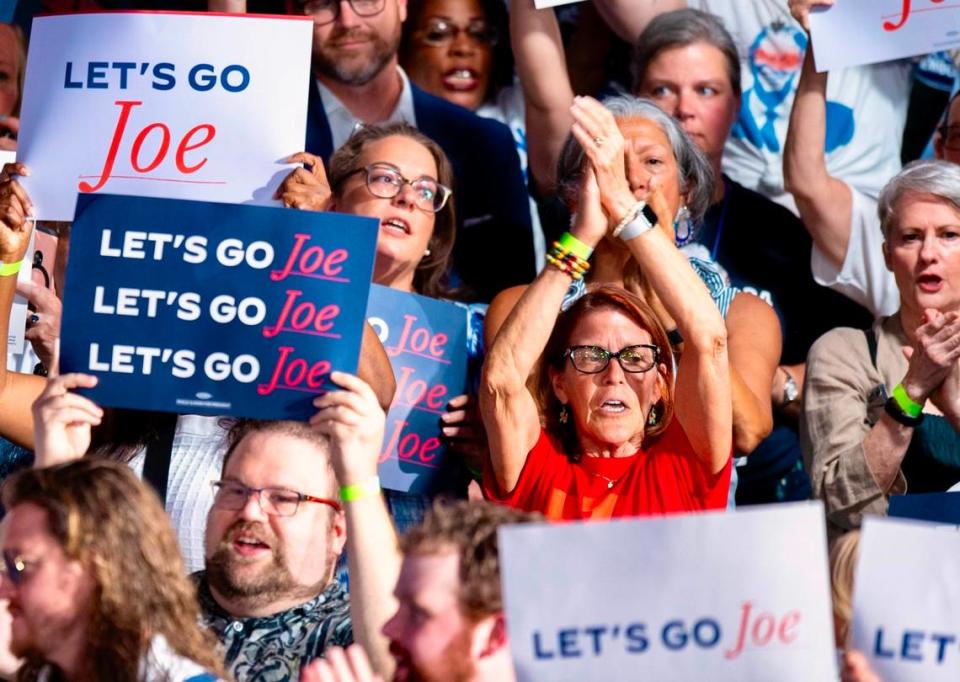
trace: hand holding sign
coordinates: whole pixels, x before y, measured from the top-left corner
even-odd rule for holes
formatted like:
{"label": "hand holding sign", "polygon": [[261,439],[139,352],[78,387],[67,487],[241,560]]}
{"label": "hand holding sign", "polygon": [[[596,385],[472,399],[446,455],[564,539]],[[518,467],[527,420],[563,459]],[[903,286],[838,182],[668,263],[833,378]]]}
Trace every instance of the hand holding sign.
{"label": "hand holding sign", "polygon": [[92,388],[98,383],[95,376],[78,373],[69,373],[58,377],[51,367],[51,375],[45,389],[33,405],[35,466],[44,467],[69,462],[83,457],[90,445],[92,427],[100,424],[104,412],[93,401],[70,391],[76,388]]}
{"label": "hand holding sign", "polygon": [[18,163],[4,164],[0,179],[0,225],[0,264],[11,264],[21,261],[28,246],[32,227],[27,227],[27,217],[33,215],[33,205],[25,190],[14,177],[19,176],[28,176],[29,172],[25,165]]}
{"label": "hand holding sign", "polygon": [[303,163],[303,167],[295,168],[283,181],[277,190],[275,198],[280,199],[285,207],[306,210],[322,211],[329,210],[332,194],[321,158],[306,152],[301,152],[284,159],[285,163]]}
{"label": "hand holding sign", "polygon": [[830,7],[834,4],[834,0],[789,0],[789,7],[792,15],[809,34],[810,29],[809,22],[809,17],[811,9],[818,8],[824,9]]}
{"label": "hand holding sign", "polygon": [[343,372],[333,372],[329,379],[343,390],[329,392],[313,401],[319,412],[309,421],[319,432],[331,436],[334,469],[340,486],[360,485],[377,475],[377,464],[379,449],[383,439],[385,424],[385,415],[371,387],[356,376]]}

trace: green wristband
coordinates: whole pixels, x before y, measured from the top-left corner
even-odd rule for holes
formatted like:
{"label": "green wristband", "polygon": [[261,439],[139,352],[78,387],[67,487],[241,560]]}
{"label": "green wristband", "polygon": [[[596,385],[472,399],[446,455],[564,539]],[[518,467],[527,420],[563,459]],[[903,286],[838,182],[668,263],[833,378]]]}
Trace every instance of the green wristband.
{"label": "green wristband", "polygon": [[340,487],[340,495],[343,502],[350,502],[355,501],[380,494],[381,488],[379,476],[373,476],[363,483],[345,486]]}
{"label": "green wristband", "polygon": [[14,275],[18,274],[24,261],[21,261],[13,263],[0,263],[0,276],[7,276]]}
{"label": "green wristband", "polygon": [[588,261],[594,250],[569,232],[564,232],[558,241],[560,246],[577,257]]}
{"label": "green wristband", "polygon": [[916,418],[922,414],[923,409],[923,405],[916,402],[907,394],[905,389],[901,383],[895,386],[892,392],[892,396],[904,414],[908,415],[909,417]]}

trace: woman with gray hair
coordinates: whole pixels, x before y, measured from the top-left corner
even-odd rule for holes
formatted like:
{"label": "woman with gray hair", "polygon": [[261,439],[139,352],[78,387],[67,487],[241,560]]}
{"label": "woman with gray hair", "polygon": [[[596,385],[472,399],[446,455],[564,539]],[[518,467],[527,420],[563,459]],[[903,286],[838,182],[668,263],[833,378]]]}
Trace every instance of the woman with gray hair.
{"label": "woman with gray hair", "polygon": [[960,244],[960,166],[942,161],[918,161],[908,165],[886,185],[879,198],[878,213],[884,240],[882,253],[899,289],[900,307],[895,314],[879,319],[869,331],[840,328],[825,335],[812,348],[808,358],[801,433],[805,456],[816,496],[825,500],[829,529],[833,535],[859,526],[864,513],[886,514],[889,497],[896,494],[945,491],[960,480]]}
{"label": "woman with gray hair", "polygon": [[[629,190],[637,200],[645,197],[652,183],[664,193],[670,217],[658,223],[672,244],[675,239],[675,224],[687,216],[697,221],[711,202],[713,177],[708,161],[675,120],[649,100],[628,96],[606,98],[601,109],[609,126],[599,134],[602,149],[607,153],[606,138],[615,136],[625,140],[619,163],[624,166]],[[781,347],[779,322],[771,308],[757,297],[728,287],[712,261],[687,255],[687,261],[704,284],[725,321],[729,353],[733,406],[733,448],[740,453],[750,452],[771,431],[772,419],[769,392]],[[596,246],[588,276],[573,282],[564,300],[565,308],[582,295],[589,284],[620,287],[643,298],[653,308],[678,352],[682,350],[683,334],[674,318],[661,304],[662,292],[653,287],[641,266],[619,239],[604,238]],[[582,193],[590,177],[589,149],[583,145],[583,124],[576,122],[560,154],[557,171],[557,188],[577,222],[582,212]],[[485,337],[489,345],[527,287],[516,287],[500,293],[490,305],[485,323]],[[588,101],[594,112],[595,100],[579,97],[572,110],[575,117]],[[596,145],[592,135],[586,143]]]}

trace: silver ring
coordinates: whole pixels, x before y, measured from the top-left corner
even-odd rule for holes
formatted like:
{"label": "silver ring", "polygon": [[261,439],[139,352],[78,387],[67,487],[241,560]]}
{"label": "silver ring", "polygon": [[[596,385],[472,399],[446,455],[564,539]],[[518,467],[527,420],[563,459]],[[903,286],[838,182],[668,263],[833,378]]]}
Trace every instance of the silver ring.
{"label": "silver ring", "polygon": [[602,136],[594,136],[592,141],[596,144],[595,145],[599,147],[603,145],[604,139]]}

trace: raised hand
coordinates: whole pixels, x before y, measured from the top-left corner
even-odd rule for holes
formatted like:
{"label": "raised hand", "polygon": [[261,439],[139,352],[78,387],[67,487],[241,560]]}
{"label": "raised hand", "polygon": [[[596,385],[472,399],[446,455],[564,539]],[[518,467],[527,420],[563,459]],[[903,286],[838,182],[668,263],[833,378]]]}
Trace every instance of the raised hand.
{"label": "raised hand", "polygon": [[23,187],[15,180],[15,176],[28,176],[30,171],[23,164],[17,163],[5,164],[0,174],[0,262],[7,264],[22,261],[29,242],[32,225],[26,219],[34,214],[33,204]]}
{"label": "raised hand", "polygon": [[386,417],[371,387],[359,377],[343,372],[331,372],[330,379],[343,390],[331,391],[314,400],[314,405],[319,411],[310,419],[310,424],[320,432],[330,436],[334,469],[340,486],[360,485],[377,475],[379,453],[382,446]]}
{"label": "raised hand", "polygon": [[91,388],[97,384],[96,376],[77,373],[69,373],[58,377],[52,367],[53,374],[48,381],[46,387],[33,405],[35,466],[40,467],[50,466],[82,458],[90,446],[92,427],[101,423],[103,412],[93,401],[70,391],[76,388]]}

